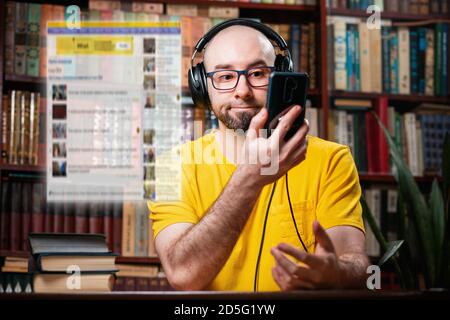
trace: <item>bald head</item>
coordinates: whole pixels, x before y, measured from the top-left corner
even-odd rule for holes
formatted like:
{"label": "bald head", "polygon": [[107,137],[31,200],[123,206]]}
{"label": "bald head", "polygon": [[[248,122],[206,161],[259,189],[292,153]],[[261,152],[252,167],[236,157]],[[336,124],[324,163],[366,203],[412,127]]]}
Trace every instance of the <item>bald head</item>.
{"label": "bald head", "polygon": [[206,46],[204,56],[204,63],[206,71],[209,72],[218,69],[225,69],[229,68],[238,69],[246,68],[250,66],[254,63],[263,62],[267,65],[272,66],[275,60],[275,53],[273,45],[265,35],[259,31],[250,27],[238,25],[234,25],[219,32]]}

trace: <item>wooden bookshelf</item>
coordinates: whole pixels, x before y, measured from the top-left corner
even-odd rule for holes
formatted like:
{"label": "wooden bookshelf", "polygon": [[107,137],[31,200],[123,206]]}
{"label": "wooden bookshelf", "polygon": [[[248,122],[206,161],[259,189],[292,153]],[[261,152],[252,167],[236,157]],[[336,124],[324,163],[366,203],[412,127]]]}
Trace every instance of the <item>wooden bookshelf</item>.
{"label": "wooden bookshelf", "polygon": [[[396,183],[396,181],[393,175],[389,174],[377,174],[359,173],[359,178],[361,182],[379,182],[392,183]],[[435,178],[439,180],[437,181],[442,181],[442,177],[436,176],[417,176],[413,178],[419,183],[432,183]]]}
{"label": "wooden bookshelf", "polygon": [[439,96],[420,95],[414,94],[407,95],[401,94],[373,93],[355,92],[347,91],[334,91],[330,92],[330,98],[341,98],[364,99],[377,99],[382,97],[386,97],[392,101],[402,101],[414,103],[442,103],[442,104],[450,102],[449,97]]}
{"label": "wooden bookshelf", "polygon": [[22,165],[4,164],[0,164],[0,170],[5,171],[17,172],[36,173],[45,173],[47,168],[39,166]]}
{"label": "wooden bookshelf", "polygon": [[[382,20],[383,19],[401,21],[407,21],[424,22],[430,20],[449,20],[449,17],[445,15],[429,14],[425,15],[421,14],[412,14],[401,12],[388,12],[384,11],[379,13]],[[330,15],[342,16],[355,17],[365,18],[370,17],[374,13],[367,13],[366,11],[350,9],[333,8],[327,10]]]}
{"label": "wooden bookshelf", "polygon": [[[314,12],[318,9],[316,5],[291,5],[287,4],[267,3],[242,2],[236,1],[219,1],[197,0],[154,0],[150,1],[154,3],[173,4],[187,4],[204,5],[211,6],[234,7],[246,9],[265,10],[269,11],[274,10],[290,10],[306,12]],[[149,1],[143,0],[137,0],[134,2],[147,2]]]}

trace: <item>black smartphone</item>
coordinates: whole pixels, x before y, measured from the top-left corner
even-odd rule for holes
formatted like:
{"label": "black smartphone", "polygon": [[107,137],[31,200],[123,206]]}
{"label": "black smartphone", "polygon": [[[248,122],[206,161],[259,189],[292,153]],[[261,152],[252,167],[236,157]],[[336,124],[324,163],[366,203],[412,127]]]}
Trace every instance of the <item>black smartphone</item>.
{"label": "black smartphone", "polygon": [[293,105],[300,105],[302,108],[301,114],[296,119],[284,139],[285,141],[292,137],[304,122],[307,91],[309,78],[308,74],[296,72],[279,72],[275,71],[270,75],[267,96],[266,108],[267,108],[269,117],[265,127],[270,137],[271,132],[277,125],[281,117],[288,112]]}

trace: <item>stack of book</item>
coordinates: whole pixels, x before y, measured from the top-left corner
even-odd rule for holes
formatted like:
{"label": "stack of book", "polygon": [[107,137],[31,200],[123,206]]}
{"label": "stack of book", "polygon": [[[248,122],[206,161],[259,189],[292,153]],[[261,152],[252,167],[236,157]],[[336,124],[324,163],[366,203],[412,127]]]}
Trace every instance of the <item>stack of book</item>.
{"label": "stack of book", "polygon": [[0,259],[5,261],[1,262],[0,263],[2,266],[0,274],[0,293],[31,293],[32,289],[31,284],[32,274],[28,272],[28,259],[19,257],[9,257],[1,258]]}
{"label": "stack of book", "polygon": [[117,270],[115,264],[116,254],[110,252],[107,246],[104,235],[96,234],[59,234],[35,233],[30,235],[29,238],[32,256],[29,268],[34,273],[33,280],[33,291],[37,293],[76,293],[98,291],[112,291]]}

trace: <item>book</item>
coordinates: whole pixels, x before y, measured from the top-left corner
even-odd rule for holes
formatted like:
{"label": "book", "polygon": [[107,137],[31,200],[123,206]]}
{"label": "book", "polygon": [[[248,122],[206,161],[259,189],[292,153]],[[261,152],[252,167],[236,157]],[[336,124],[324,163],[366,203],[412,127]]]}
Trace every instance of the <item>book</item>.
{"label": "book", "polygon": [[[94,292],[100,291],[101,292],[108,292],[112,291],[114,284],[114,274],[81,274],[74,278],[74,276],[70,274],[36,274],[33,278],[33,290],[37,293],[71,293]],[[72,282],[74,282],[72,287],[67,284]]]}

